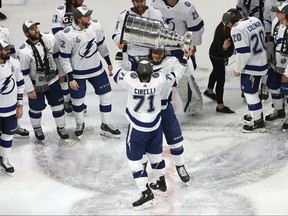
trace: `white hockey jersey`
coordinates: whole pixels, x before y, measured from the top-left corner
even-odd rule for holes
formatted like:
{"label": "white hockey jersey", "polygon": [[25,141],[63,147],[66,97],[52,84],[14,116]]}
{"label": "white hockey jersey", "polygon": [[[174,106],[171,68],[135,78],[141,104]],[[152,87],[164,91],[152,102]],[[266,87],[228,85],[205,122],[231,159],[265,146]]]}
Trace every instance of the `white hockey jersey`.
{"label": "white hockey jersey", "polygon": [[19,60],[12,58],[8,59],[10,60],[6,60],[6,62],[0,65],[0,116],[3,117],[11,116],[16,114],[17,102],[17,94],[23,94],[24,90],[24,83],[23,76],[20,70]]}
{"label": "white hockey jersey", "polygon": [[126,117],[131,126],[137,130],[145,132],[155,131],[159,126],[161,122],[161,94],[165,91],[169,91],[174,83],[175,81],[175,76],[171,73],[164,74],[164,73],[153,72],[149,83],[144,83],[140,81],[136,72],[132,71],[126,71],[121,68],[121,61],[116,61],[115,66],[115,71],[119,71],[115,75],[114,79],[116,83],[117,83],[127,90],[128,94],[126,109]]}
{"label": "white hockey jersey", "polygon": [[[169,29],[178,33],[181,35],[188,31],[192,32],[192,43],[196,46],[201,45],[202,41],[202,36],[204,32],[204,21],[199,15],[195,7],[190,0],[179,0],[174,7],[167,6],[163,0],[153,0],[150,5],[160,10],[163,16],[165,22],[169,27]],[[181,47],[167,47],[166,45],[165,49],[172,50],[178,49]]]}
{"label": "white hockey jersey", "polygon": [[61,31],[65,28],[72,25],[73,20],[73,13],[71,10],[67,10],[67,7],[65,2],[64,4],[59,6],[56,10],[54,14],[52,19],[51,26],[53,34],[55,34],[59,31]]}
{"label": "white hockey jersey", "polygon": [[272,6],[279,6],[283,4],[284,3],[288,3],[288,0],[284,1],[272,0],[265,0],[264,7],[264,12],[263,17],[264,15],[264,24],[266,33],[270,33],[272,29],[272,23],[273,21],[276,17],[276,13],[271,11]]}
{"label": "white hockey jersey", "polygon": [[237,0],[237,2],[236,7],[244,18],[249,17],[247,16],[253,17],[251,16],[258,18],[259,20],[262,15],[263,17],[263,12],[264,8],[261,10],[260,5],[260,1],[263,1],[263,7],[264,7],[264,0]]}
{"label": "white hockey jersey", "polygon": [[[28,93],[35,90],[34,89],[33,82],[35,81],[36,77],[36,63],[31,46],[25,41],[19,48],[18,53],[17,52],[20,62],[20,67],[24,77],[25,85],[25,89]],[[53,34],[49,33],[45,32],[47,33],[41,33],[42,37],[42,39],[47,48],[52,55],[56,52],[57,48],[55,45],[55,38]],[[43,47],[39,41],[35,46],[37,49],[42,59],[43,62],[44,59],[44,51]],[[50,70],[56,71],[57,67],[55,62],[53,58],[49,58],[49,62]],[[49,85],[57,81],[58,80],[58,76],[57,76],[50,81],[49,80]]]}
{"label": "white hockey jersey", "polygon": [[232,27],[231,32],[231,36],[235,46],[236,54],[236,62],[235,71],[252,75],[256,75],[260,76],[267,73],[267,54],[265,44],[265,33],[264,28],[261,22],[258,18],[254,17],[248,17],[238,22]]}
{"label": "white hockey jersey", "polygon": [[99,21],[91,21],[90,26],[86,29],[81,30],[73,21],[72,25],[64,29],[61,35],[60,56],[59,58],[61,67],[62,67],[66,74],[72,72],[74,78],[79,79],[84,79],[96,76],[104,72],[105,72],[100,58],[100,54],[103,57],[110,55],[108,49],[105,43],[105,36]]}
{"label": "white hockey jersey", "polygon": [[[194,71],[192,63],[190,60],[187,61],[187,66],[183,66],[176,57],[170,56],[168,57],[167,57],[158,65],[153,65],[153,72],[155,72],[160,73],[165,75],[167,74],[174,73],[176,84],[181,79],[183,75],[188,76],[190,76],[192,71]],[[171,88],[166,88],[162,91],[161,96],[162,104],[161,102],[162,107],[162,111],[163,110],[167,108],[169,96],[172,90],[172,85]],[[188,66],[188,63],[189,64],[191,65]]]}
{"label": "white hockey jersey", "polygon": [[271,36],[273,39],[273,45],[272,50],[268,50],[269,55],[271,53],[273,54],[270,57],[272,65],[271,66],[276,72],[280,73],[284,73],[284,69],[286,68],[288,62],[287,61],[287,50],[286,43],[284,40],[285,35],[288,33],[288,30],[286,26],[279,22],[278,18],[277,17],[273,19],[272,26]]}
{"label": "white hockey jersey", "polygon": [[[127,11],[130,14],[140,16],[134,12],[134,8],[132,7],[131,9],[125,10],[119,15],[116,25],[114,33],[112,36],[112,38],[116,44],[117,43],[120,41],[121,34],[125,16],[126,16]],[[142,47],[131,44],[129,44],[128,47],[127,51],[129,55],[134,56],[147,56],[149,52],[149,48]],[[148,7],[148,5],[142,17],[150,18],[161,21],[163,23],[164,23],[162,15],[160,11],[152,7]]]}

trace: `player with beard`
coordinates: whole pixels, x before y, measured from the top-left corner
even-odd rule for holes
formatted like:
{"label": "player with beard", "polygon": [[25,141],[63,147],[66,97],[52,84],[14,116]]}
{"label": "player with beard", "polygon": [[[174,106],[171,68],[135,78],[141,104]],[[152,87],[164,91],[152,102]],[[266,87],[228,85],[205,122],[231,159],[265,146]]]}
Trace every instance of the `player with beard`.
{"label": "player with beard", "polygon": [[14,167],[10,163],[8,159],[10,150],[11,150],[13,139],[13,135],[15,134],[17,126],[17,119],[21,118],[23,114],[23,102],[24,82],[22,73],[21,73],[18,60],[10,57],[10,51],[13,46],[6,41],[1,39],[0,42],[0,100],[0,128],[1,132],[0,139],[0,167],[4,169],[5,172],[10,173],[14,173]]}
{"label": "player with beard", "polygon": [[123,25],[126,14],[129,13],[129,14],[143,17],[150,18],[160,21],[164,23],[161,12],[158,10],[152,7],[147,6],[146,4],[146,0],[132,0],[133,6],[133,7],[123,11],[119,16],[116,25],[114,33],[112,36],[112,38],[117,46],[121,50],[125,47],[124,51],[127,48],[127,52],[129,57],[128,59],[132,64],[132,69],[135,70],[137,69],[137,64],[140,58],[147,57],[147,56],[149,52],[149,48],[137,46],[136,45],[128,44],[126,48],[126,46],[125,42],[121,43],[120,39]]}
{"label": "player with beard", "polygon": [[53,56],[55,52],[55,37],[49,33],[41,33],[38,28],[39,22],[33,22],[32,20],[28,20],[23,23],[22,28],[25,35],[28,39],[20,46],[18,54],[20,59],[20,67],[24,76],[25,84],[25,89],[28,94],[29,111],[30,121],[34,130],[35,135],[38,140],[44,140],[45,138],[41,125],[42,112],[46,107],[45,98],[47,101],[51,108],[52,112],[57,128],[57,132],[62,139],[70,138],[65,129],[65,124],[63,98],[62,91],[58,80],[59,78],[57,74],[57,66]]}
{"label": "player with beard", "polygon": [[[65,3],[59,6],[53,16],[52,21],[52,31],[58,41],[56,43],[60,44],[59,38],[61,37],[60,34],[62,33],[63,29],[67,27],[72,25],[73,19],[73,10],[78,7],[84,4],[84,0],[65,0]],[[70,113],[72,112],[71,99],[68,82],[67,81],[67,77],[65,76],[63,80],[60,80],[61,87],[63,92],[64,102],[64,109],[66,113]],[[87,106],[84,103],[84,108],[85,108],[84,112],[86,113]],[[58,70],[62,70],[61,67],[58,67]]]}
{"label": "player with beard", "polygon": [[76,122],[76,128],[75,135],[81,138],[85,126],[84,119],[84,100],[87,88],[86,83],[88,81],[92,85],[100,99],[100,104],[99,108],[102,120],[101,129],[101,135],[118,138],[120,138],[121,132],[110,124],[110,119],[112,108],[112,98],[110,82],[101,61],[100,56],[104,58],[108,66],[109,76],[112,76],[112,70],[113,68],[110,60],[108,48],[105,43],[105,36],[103,30],[99,21],[92,21],[91,18],[92,10],[90,10],[85,6],[80,6],[73,11],[74,20],[71,26],[64,29],[61,35],[60,58],[60,62],[61,66],[68,77],[70,88],[70,92],[74,114]]}

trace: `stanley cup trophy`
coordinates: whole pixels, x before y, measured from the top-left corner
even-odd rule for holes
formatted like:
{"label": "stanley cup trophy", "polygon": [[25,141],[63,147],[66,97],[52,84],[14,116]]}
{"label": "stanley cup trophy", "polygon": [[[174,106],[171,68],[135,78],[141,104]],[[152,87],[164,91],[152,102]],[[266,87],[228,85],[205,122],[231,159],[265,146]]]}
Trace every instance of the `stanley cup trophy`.
{"label": "stanley cup trophy", "polygon": [[132,44],[144,47],[151,48],[158,48],[161,46],[165,46],[167,45],[172,46],[176,46],[180,45],[183,50],[188,50],[191,43],[191,33],[187,32],[181,36],[179,34],[164,27],[162,22],[154,19],[132,15],[127,12],[124,21],[122,29],[120,43],[124,42],[128,44]]}

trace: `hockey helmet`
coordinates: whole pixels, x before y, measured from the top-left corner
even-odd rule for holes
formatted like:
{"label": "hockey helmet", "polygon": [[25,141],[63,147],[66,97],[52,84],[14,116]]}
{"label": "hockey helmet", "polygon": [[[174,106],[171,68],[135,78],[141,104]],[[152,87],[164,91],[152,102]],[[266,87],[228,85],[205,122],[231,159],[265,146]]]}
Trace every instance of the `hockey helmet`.
{"label": "hockey helmet", "polygon": [[152,75],[153,70],[152,65],[150,61],[151,60],[144,58],[146,59],[141,59],[138,64],[137,71],[139,77],[142,78],[146,78],[150,77],[151,73]]}

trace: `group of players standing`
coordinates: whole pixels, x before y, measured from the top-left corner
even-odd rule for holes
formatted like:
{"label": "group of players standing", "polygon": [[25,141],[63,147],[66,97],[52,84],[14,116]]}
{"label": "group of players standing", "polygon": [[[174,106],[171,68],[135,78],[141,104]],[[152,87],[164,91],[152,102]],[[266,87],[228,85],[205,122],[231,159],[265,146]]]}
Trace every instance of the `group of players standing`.
{"label": "group of players standing", "polygon": [[[99,108],[101,116],[101,135],[119,138],[121,131],[110,124],[110,116],[112,109],[110,82],[99,55],[107,62],[109,77],[115,74],[114,81],[127,89],[128,95],[126,114],[129,124],[126,142],[126,153],[133,176],[142,197],[133,203],[135,210],[152,206],[156,203],[152,190],[166,194],[167,188],[165,180],[165,162],[162,157],[162,132],[164,133],[180,179],[186,183],[190,181],[190,177],[184,166],[183,136],[171,103],[171,91],[175,82],[185,87],[180,96],[186,109],[191,101],[191,74],[197,66],[195,59],[196,46],[201,45],[204,23],[193,4],[187,0],[153,0],[151,6],[146,6],[146,0],[132,0],[133,6],[120,14],[112,37],[120,51],[116,55],[114,70],[105,43],[105,37],[100,22],[91,18],[92,10],[83,5],[84,0],[66,0],[64,4],[58,7],[52,21],[52,33],[41,33],[38,28],[39,22],[28,20],[23,23],[23,31],[27,39],[16,52],[20,61],[10,59],[11,45],[4,36],[0,42],[0,60],[6,67],[0,67],[6,74],[1,83],[1,97],[9,88],[9,105],[7,99],[1,98],[1,128],[0,164],[6,172],[13,173],[15,168],[9,163],[8,155],[17,126],[17,119],[22,116],[22,105],[24,84],[28,97],[30,121],[38,140],[44,140],[45,136],[42,130],[41,123],[42,111],[46,108],[45,98],[51,107],[59,136],[63,139],[70,138],[65,129],[65,111],[73,111],[76,122],[75,136],[82,136],[85,127],[84,116],[85,106],[86,80],[92,85],[100,100]],[[265,32],[262,22],[264,18],[260,14],[258,18],[248,16],[264,7],[264,1],[253,10],[253,1],[238,1],[237,9],[247,18],[235,20],[235,12],[231,11],[224,13],[222,22],[233,24],[231,36],[236,52],[235,76],[241,76],[241,89],[244,93],[250,114],[245,116],[243,130],[247,132],[265,129],[261,101],[257,92],[262,78],[269,70],[267,85],[271,91],[275,112],[265,117],[267,121],[285,117],[284,96],[287,92],[287,78],[285,69],[287,60],[287,39],[285,22],[288,18],[288,6],[281,5],[282,1],[275,1],[273,9],[279,19],[276,25],[272,24],[271,30],[272,41],[271,63],[268,71]],[[185,50],[178,46],[151,48],[141,47],[119,41],[126,12],[130,14],[159,20],[172,30],[181,34],[192,32],[192,42],[190,48]],[[148,184],[147,159],[148,157],[156,182]],[[283,128],[288,128],[288,123],[284,122]],[[12,83],[17,83],[17,89]],[[245,10],[252,13],[245,14]],[[283,20],[280,19],[283,13]]]}

